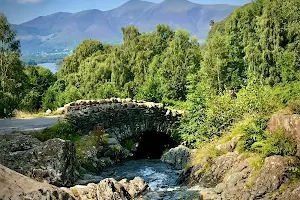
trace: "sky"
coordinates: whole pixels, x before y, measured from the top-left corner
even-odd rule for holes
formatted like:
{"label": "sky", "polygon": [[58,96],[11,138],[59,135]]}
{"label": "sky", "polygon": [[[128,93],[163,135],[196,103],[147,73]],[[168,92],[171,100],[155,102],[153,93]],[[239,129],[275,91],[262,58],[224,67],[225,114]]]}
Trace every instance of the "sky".
{"label": "sky", "polygon": [[[48,15],[57,12],[69,12],[73,13],[89,9],[98,9],[103,11],[112,9],[117,7],[123,4],[129,0],[0,0],[0,13],[4,13],[7,17],[10,23],[19,24],[28,21],[37,17],[42,16]],[[242,5],[249,2],[251,0],[189,0],[192,2],[202,4],[223,4]],[[159,3],[163,0],[144,0]]]}

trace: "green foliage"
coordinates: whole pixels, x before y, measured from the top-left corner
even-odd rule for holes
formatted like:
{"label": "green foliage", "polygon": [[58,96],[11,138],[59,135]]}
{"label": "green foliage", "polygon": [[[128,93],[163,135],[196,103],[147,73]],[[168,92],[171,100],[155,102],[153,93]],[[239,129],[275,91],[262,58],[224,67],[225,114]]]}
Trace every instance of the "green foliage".
{"label": "green foliage", "polygon": [[257,153],[264,158],[275,155],[288,156],[292,156],[296,154],[296,147],[295,143],[285,136],[283,131],[278,131],[278,133],[272,136],[266,132],[267,124],[267,119],[263,118],[256,118],[244,127],[243,132],[243,136],[238,146],[238,149],[243,152],[253,152]]}
{"label": "green foliage", "polygon": [[261,142],[257,142],[252,145],[252,149],[255,151],[259,152],[263,157],[274,156],[272,155],[290,156],[294,156],[296,153],[296,144],[293,142],[282,133],[275,134],[277,135],[267,137],[267,139]]}
{"label": "green foliage", "polygon": [[135,141],[131,139],[128,139],[124,141],[124,146],[123,144],[124,148],[125,148],[130,151],[131,151],[134,146],[136,142]]}
{"label": "green foliage", "polygon": [[267,135],[265,132],[265,130],[267,126],[267,120],[265,119],[259,118],[253,120],[243,128],[243,132],[244,134],[241,141],[239,145],[239,149],[242,151],[250,151],[254,150],[256,145],[259,144],[267,139]]}
{"label": "green foliage", "polygon": [[23,73],[22,64],[20,58],[20,48],[19,42],[16,38],[16,34],[14,30],[12,30],[9,23],[4,15],[0,13],[0,98],[1,96],[0,103],[0,117],[8,117],[12,115],[12,111],[16,108],[24,92],[25,81],[25,74]]}
{"label": "green foliage", "polygon": [[41,132],[34,134],[35,135],[33,136],[42,141],[46,141],[50,139],[57,138],[63,139],[65,140],[69,140],[73,142],[77,141],[80,137],[80,136],[68,122],[61,120],[63,121],[60,121],[56,124],[51,127],[46,129]]}
{"label": "green foliage", "polygon": [[[80,99],[95,99],[115,97],[132,98],[158,102],[164,99],[178,101],[185,101],[188,93],[187,84],[187,77],[199,70],[200,66],[200,46],[195,38],[190,38],[189,32],[182,30],[173,31],[169,26],[162,25],[158,25],[156,31],[149,33],[145,33],[141,34],[136,27],[126,27],[122,29],[124,41],[122,45],[104,45],[100,42],[91,40],[86,40],[75,49],[72,54],[64,59],[62,66],[58,73],[58,79],[55,84],[51,86],[45,94],[43,100],[43,109],[54,109],[61,106],[65,103]],[[64,86],[61,87],[63,81]]]}
{"label": "green foliage", "polygon": [[300,114],[300,99],[296,100],[292,100],[288,102],[288,108],[295,114]]}
{"label": "green foliage", "polygon": [[27,76],[27,80],[28,80],[26,92],[25,96],[23,98],[20,103],[20,109],[26,111],[32,112],[40,110],[42,107],[42,99],[44,94],[52,84],[56,81],[56,77],[51,71],[47,69],[42,67],[32,66],[26,66],[25,68],[24,66],[24,71]]}

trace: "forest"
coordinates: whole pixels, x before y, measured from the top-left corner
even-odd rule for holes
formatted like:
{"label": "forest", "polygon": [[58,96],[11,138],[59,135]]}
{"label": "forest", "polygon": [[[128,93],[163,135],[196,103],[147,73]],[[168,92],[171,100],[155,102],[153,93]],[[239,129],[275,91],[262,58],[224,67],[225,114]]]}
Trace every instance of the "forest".
{"label": "forest", "polygon": [[[24,66],[20,59],[21,54],[19,43],[15,38],[15,34],[4,15],[0,15],[0,38],[1,42],[0,59],[0,117],[12,117],[14,109],[25,110],[30,112],[49,109],[53,110],[73,101],[81,99],[99,99],[115,97],[136,99],[163,103],[168,106],[189,111],[182,119],[179,131],[182,138],[190,147],[196,147],[200,144],[226,132],[235,124],[245,118],[253,118],[253,127],[248,127],[248,131],[257,136],[245,139],[244,148],[249,148],[256,140],[252,138],[268,139],[260,133],[265,122],[272,113],[288,107],[295,113],[300,113],[300,0],[258,0],[237,9],[223,21],[214,23],[205,45],[200,45],[196,37],[192,37],[187,30],[174,30],[166,25],[158,25],[155,31],[148,33],[140,33],[136,27],[132,26],[122,28],[123,36],[123,43],[119,45],[104,44],[99,41],[85,40],[73,51],[72,55],[65,57],[60,70],[55,75],[46,69],[40,67]],[[234,88],[238,98],[232,98],[228,92],[229,88]],[[289,154],[284,152],[278,152],[284,154]]]}

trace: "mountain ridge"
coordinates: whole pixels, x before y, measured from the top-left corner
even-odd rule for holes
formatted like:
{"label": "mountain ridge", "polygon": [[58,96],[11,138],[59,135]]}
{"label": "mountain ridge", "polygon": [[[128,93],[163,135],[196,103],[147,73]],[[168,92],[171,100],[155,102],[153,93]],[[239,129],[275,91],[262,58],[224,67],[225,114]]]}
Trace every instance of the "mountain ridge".
{"label": "mountain ridge", "polygon": [[147,32],[155,30],[156,24],[165,24],[169,25],[173,28],[181,28],[186,29],[199,38],[199,41],[204,41],[209,31],[209,21],[212,20],[218,21],[222,20],[226,17],[238,6],[223,4],[199,4],[191,2],[187,0],[165,0],[160,3],[156,3],[139,0],[130,0],[120,6],[111,10],[103,11],[96,9],[85,10],[73,13],[67,12],[59,12],[44,16],[40,16],[36,18],[21,24],[12,26],[17,30],[17,37],[21,40],[22,52],[26,54],[35,53],[41,51],[49,52],[54,51],[60,51],[64,49],[70,50],[78,45],[83,39],[94,39],[109,43],[121,41],[122,36],[121,31],[121,27],[133,25],[138,27],[141,32]]}

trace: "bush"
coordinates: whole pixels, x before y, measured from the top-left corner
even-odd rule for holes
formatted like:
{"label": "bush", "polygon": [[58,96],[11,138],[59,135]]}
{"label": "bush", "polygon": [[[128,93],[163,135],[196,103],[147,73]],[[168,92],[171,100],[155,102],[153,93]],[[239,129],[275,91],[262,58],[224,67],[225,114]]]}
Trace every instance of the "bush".
{"label": "bush", "polygon": [[257,142],[252,145],[252,149],[255,151],[259,152],[263,157],[267,157],[275,155],[288,156],[294,156],[296,153],[296,146],[294,142],[293,142],[283,134],[281,133],[280,133],[273,136],[270,136],[265,140],[261,142]]}
{"label": "bush", "polygon": [[259,143],[263,141],[267,138],[267,133],[266,135],[265,130],[267,126],[267,120],[262,118],[258,118],[253,120],[243,128],[243,134],[244,134],[240,143],[239,144],[239,150],[247,152],[247,151],[251,151],[253,150],[252,145],[256,143]]}
{"label": "bush", "polygon": [[290,139],[285,136],[283,132],[279,132],[273,136],[269,135],[265,130],[267,126],[267,119],[263,118],[257,118],[243,128],[243,132],[244,134],[238,146],[238,150],[245,152],[252,152],[260,154],[263,158],[275,155],[287,156],[291,156],[295,155],[296,151],[296,146]]}
{"label": "bush", "polygon": [[41,141],[46,141],[50,139],[57,138],[59,138],[65,140],[69,140],[73,142],[78,141],[76,140],[80,139],[80,135],[75,131],[72,125],[65,121],[59,121],[59,122],[51,127],[46,129],[39,133],[37,133],[33,136],[35,137]]}
{"label": "bush", "polygon": [[300,114],[300,99],[296,100],[292,100],[288,102],[288,107],[290,111],[294,114]]}

